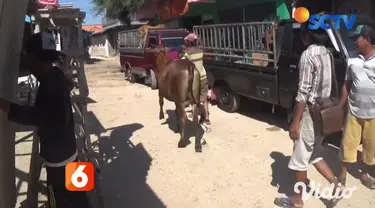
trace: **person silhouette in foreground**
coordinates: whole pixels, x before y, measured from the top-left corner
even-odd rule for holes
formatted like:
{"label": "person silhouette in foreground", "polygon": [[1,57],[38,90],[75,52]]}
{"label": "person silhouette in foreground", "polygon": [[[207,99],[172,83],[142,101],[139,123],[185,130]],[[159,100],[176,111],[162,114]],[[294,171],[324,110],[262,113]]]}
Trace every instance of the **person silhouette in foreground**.
{"label": "person silhouette in foreground", "polygon": [[56,45],[52,34],[43,32],[30,36],[25,47],[27,64],[32,74],[37,78],[40,83],[34,106],[22,106],[5,100],[0,97],[0,109],[6,113],[9,120],[24,125],[29,125],[37,127],[37,133],[40,139],[40,154],[46,167],[48,192],[48,201],[51,208],[91,208],[86,192],[71,192],[66,189],[65,184],[65,167],[68,163],[77,161],[77,150],[72,109],[70,96],[71,82],[67,79],[62,70],[54,65],[60,58],[63,55],[55,49]]}
{"label": "person silhouette in foreground", "polygon": [[[334,184],[334,190],[340,191],[338,180],[322,157],[322,145],[323,136],[318,134],[314,129],[314,122],[309,111],[309,106],[315,103],[318,98],[330,98],[332,82],[331,78],[333,63],[333,58],[330,52],[325,46],[329,39],[326,31],[321,29],[315,30],[308,30],[307,23],[301,24],[300,33],[302,41],[307,48],[301,55],[299,63],[299,85],[296,99],[295,114],[289,130],[290,137],[294,142],[294,146],[293,153],[289,162],[288,167],[295,171],[296,182],[302,182],[308,187],[307,171],[309,163],[313,164],[320,173],[332,184]],[[300,188],[298,193],[293,196],[276,198],[274,202],[278,207],[290,208],[303,207],[304,203],[302,199],[302,188]],[[334,199],[332,203],[337,203]]]}
{"label": "person silhouette in foreground", "polygon": [[348,165],[357,162],[357,151],[361,141],[363,146],[362,157],[362,166],[360,175],[360,179],[363,185],[370,189],[375,189],[375,179],[368,175],[371,167],[375,165],[375,46],[375,31],[372,27],[365,25],[358,25],[350,36],[354,40],[359,53],[356,57],[349,59],[345,82],[342,89],[342,96],[340,101],[340,105],[345,108],[349,107],[340,150],[340,157],[342,162],[341,171],[339,178],[340,182],[346,184],[347,168]]}

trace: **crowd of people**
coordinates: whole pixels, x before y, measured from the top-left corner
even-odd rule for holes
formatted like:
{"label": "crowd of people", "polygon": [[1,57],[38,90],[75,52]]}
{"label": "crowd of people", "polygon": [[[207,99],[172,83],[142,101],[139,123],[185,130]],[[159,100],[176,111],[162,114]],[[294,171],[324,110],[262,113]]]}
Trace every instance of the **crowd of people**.
{"label": "crowd of people", "polygon": [[[335,73],[333,57],[326,45],[329,40],[325,30],[309,30],[306,24],[301,25],[301,38],[307,49],[301,55],[299,66],[299,85],[293,121],[290,126],[290,137],[294,143],[294,149],[288,167],[295,171],[296,182],[307,183],[307,169],[310,162],[335,187],[335,191],[341,192],[346,184],[347,166],[357,161],[357,147],[363,143],[362,160],[363,165],[360,171],[360,179],[363,185],[370,189],[375,189],[375,179],[369,176],[368,172],[375,162],[375,30],[369,26],[365,25],[358,26],[352,35],[358,50],[358,56],[349,59],[345,82],[342,88],[341,98],[337,105],[347,113],[340,150],[340,157],[342,162],[340,175],[336,177],[323,158],[321,152],[321,146],[324,135],[316,130],[316,122],[311,115],[311,106],[320,98],[330,97],[333,86],[332,77]],[[0,98],[0,109],[7,114],[9,120],[22,124],[33,125],[37,127],[41,146],[40,154],[43,158],[47,171],[48,196],[51,208],[60,208],[73,207],[86,208],[90,207],[86,194],[82,192],[68,192],[65,187],[65,167],[67,163],[77,161],[77,148],[75,139],[73,114],[71,106],[69,82],[61,70],[52,64],[59,59],[60,53],[47,45],[48,41],[43,40],[49,35],[42,32],[32,35],[26,45],[27,58],[31,73],[41,82],[34,107],[18,105]],[[203,104],[206,124],[210,124],[207,96],[208,90],[208,85],[206,73],[203,63],[203,51],[196,46],[198,37],[194,34],[189,34],[186,38],[182,58],[192,61],[200,73],[201,82],[200,99]],[[302,192],[294,196],[285,198],[281,197],[275,199],[275,204],[281,207],[303,207]]]}

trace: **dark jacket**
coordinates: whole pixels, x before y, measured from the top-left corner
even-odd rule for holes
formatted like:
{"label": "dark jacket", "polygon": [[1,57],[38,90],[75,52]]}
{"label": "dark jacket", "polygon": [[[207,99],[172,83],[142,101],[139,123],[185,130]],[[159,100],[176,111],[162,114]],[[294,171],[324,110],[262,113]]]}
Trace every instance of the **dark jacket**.
{"label": "dark jacket", "polygon": [[9,120],[25,125],[31,125],[37,127],[38,131],[37,132],[40,139],[40,154],[47,162],[54,163],[58,163],[71,157],[76,151],[76,141],[74,129],[74,121],[70,96],[69,83],[62,71],[58,68],[53,68],[53,70],[47,73],[44,77],[39,80],[40,84],[35,102],[35,107],[27,106],[22,106],[12,103],[8,115]]}

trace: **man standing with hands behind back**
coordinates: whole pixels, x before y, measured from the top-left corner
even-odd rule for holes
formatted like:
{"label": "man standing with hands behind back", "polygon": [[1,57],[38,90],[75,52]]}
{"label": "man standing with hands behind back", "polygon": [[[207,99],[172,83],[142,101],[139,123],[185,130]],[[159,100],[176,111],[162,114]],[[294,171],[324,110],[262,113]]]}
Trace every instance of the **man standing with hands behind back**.
{"label": "man standing with hands behind back", "polygon": [[56,46],[52,34],[42,32],[33,35],[29,38],[26,44],[26,59],[31,73],[37,78],[40,83],[34,106],[22,106],[5,100],[0,97],[0,109],[7,114],[9,120],[21,124],[35,126],[40,140],[40,155],[43,159],[46,166],[48,193],[49,208],[91,208],[86,192],[71,192],[66,189],[65,184],[65,167],[68,163],[77,161],[77,149],[74,128],[74,122],[70,96],[71,82],[67,79],[62,70],[52,65],[59,60],[61,54],[55,48]]}
{"label": "man standing with hands behind back", "polygon": [[359,25],[351,35],[355,42],[359,54],[357,57],[349,59],[345,82],[342,89],[342,96],[339,104],[344,107],[348,100],[348,112],[343,134],[340,151],[340,155],[342,163],[339,179],[342,184],[346,183],[347,168],[348,164],[356,163],[357,159],[357,150],[362,139],[363,150],[362,153],[362,166],[360,175],[360,179],[363,185],[370,189],[375,189],[375,179],[368,175],[369,169],[375,165],[375,46],[375,31],[372,27],[365,25]]}

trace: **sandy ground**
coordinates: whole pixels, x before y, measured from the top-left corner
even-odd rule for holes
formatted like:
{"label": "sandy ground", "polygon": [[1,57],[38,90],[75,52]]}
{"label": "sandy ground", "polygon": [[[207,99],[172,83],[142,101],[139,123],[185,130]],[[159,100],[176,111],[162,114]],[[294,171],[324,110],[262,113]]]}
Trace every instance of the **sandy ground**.
{"label": "sandy ground", "polygon": [[[292,143],[283,127],[282,119],[271,115],[270,111],[254,110],[231,114],[226,113],[214,106],[211,107],[212,132],[204,135],[208,144],[203,147],[203,153],[194,153],[194,138],[190,139],[192,144],[183,149],[176,148],[179,136],[173,132],[175,120],[173,103],[166,102],[165,106],[167,125],[158,119],[158,93],[141,84],[131,84],[125,81],[123,74],[119,72],[118,59],[108,59],[85,65],[89,83],[92,102],[89,106],[90,116],[90,131],[93,140],[100,141],[94,143],[103,157],[102,171],[104,176],[101,184],[107,208],[159,208],[163,207],[180,208],[222,208],[237,207],[241,208],[254,207],[265,208],[274,207],[273,201],[275,197],[293,192],[293,173],[288,170],[287,164],[292,151]],[[375,192],[365,189],[351,174],[348,179],[348,187],[358,187],[351,199],[341,200],[337,207],[375,207]],[[16,158],[17,173],[20,195],[18,201],[24,200],[27,184],[25,178],[28,172],[28,155]],[[338,160],[336,148],[326,147],[326,157],[330,166],[337,171]],[[15,145],[17,154],[29,154],[31,146],[30,138]],[[312,198],[305,202],[307,208],[325,207],[324,200]],[[310,166],[309,178],[326,185],[325,180]],[[17,141],[26,133],[18,133]]]}

